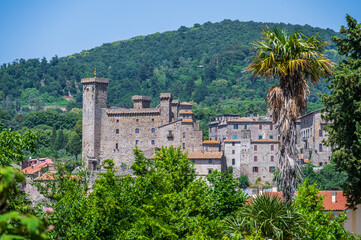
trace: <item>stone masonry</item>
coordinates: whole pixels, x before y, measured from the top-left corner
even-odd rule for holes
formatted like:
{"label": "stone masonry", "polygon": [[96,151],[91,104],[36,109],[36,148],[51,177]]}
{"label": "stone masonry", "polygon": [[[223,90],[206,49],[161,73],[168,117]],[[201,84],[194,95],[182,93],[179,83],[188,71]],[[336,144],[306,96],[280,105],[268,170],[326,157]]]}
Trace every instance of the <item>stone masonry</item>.
{"label": "stone masonry", "polygon": [[83,160],[87,162],[88,168],[94,170],[99,168],[99,164],[104,160],[109,159],[113,159],[117,168],[126,166],[130,167],[134,159],[133,154],[133,149],[137,146],[146,156],[150,158],[154,152],[154,148],[160,148],[163,146],[170,146],[181,147],[183,151],[196,152],[201,152],[203,148],[202,144],[203,134],[199,127],[199,122],[193,122],[192,104],[185,102],[181,103],[177,100],[173,100],[172,93],[160,93],[160,104],[154,108],[150,108],[151,97],[142,96],[133,96],[134,108],[129,109],[117,107],[107,107],[107,86],[110,80],[101,78],[87,78],[82,80],[83,88]]}

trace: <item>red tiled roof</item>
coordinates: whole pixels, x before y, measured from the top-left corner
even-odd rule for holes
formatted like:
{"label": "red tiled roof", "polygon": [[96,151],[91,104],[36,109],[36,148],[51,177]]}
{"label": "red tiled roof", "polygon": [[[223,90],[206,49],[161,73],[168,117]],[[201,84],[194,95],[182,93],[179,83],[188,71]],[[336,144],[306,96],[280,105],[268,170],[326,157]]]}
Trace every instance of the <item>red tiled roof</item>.
{"label": "red tiled roof", "polygon": [[33,174],[38,172],[41,171],[41,168],[45,168],[48,164],[49,163],[43,162],[32,166],[30,166],[22,170],[22,173],[25,174]]}
{"label": "red tiled roof", "polygon": [[180,105],[182,105],[193,106],[193,104],[188,102],[181,102]]}
{"label": "red tiled roof", "polygon": [[180,109],[179,114],[193,114],[193,112],[191,111],[181,110]]}
{"label": "red tiled roof", "polygon": [[46,181],[51,180],[55,180],[55,175],[56,173],[49,172],[44,174],[43,175],[36,178],[33,180],[40,181],[44,181],[44,180]]}
{"label": "red tiled roof", "polygon": [[279,141],[274,139],[260,139],[258,140],[253,140],[250,142],[255,143],[279,143]]}
{"label": "red tiled roof", "polygon": [[349,208],[346,205],[347,201],[345,196],[343,196],[343,192],[341,191],[335,191],[336,193],[336,201],[334,204],[332,201],[332,192],[334,191],[319,191],[320,195],[325,196],[323,203],[323,207],[324,206],[326,211],[335,211],[333,210],[343,211]]}
{"label": "red tiled roof", "polygon": [[182,119],[182,122],[191,123],[194,121],[191,119]]}
{"label": "red tiled roof", "polygon": [[223,153],[221,152],[190,152],[188,154],[188,158],[191,159],[220,159],[222,157]]}
{"label": "red tiled roof", "polygon": [[240,142],[240,139],[226,139],[225,141],[226,143],[229,142]]}
{"label": "red tiled roof", "polygon": [[[335,191],[336,193],[336,202],[332,203],[332,192],[334,191],[319,191],[319,195],[325,196],[323,203],[323,207],[325,208],[325,211],[344,211],[348,209],[346,205],[347,201],[345,196],[343,196],[343,192],[341,191]],[[266,194],[272,197],[277,197],[281,199],[282,199],[282,193],[280,192],[265,192],[262,194]],[[251,197],[247,199],[248,204],[252,201],[252,197]]]}
{"label": "red tiled roof", "polygon": [[220,141],[218,140],[205,140],[204,139],[203,144],[220,144]]}

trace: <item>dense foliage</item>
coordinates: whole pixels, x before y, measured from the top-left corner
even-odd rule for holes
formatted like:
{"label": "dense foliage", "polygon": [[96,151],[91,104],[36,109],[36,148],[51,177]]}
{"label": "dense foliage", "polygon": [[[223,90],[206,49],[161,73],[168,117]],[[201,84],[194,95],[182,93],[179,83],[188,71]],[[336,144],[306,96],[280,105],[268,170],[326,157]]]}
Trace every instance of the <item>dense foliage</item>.
{"label": "dense foliage", "polygon": [[325,166],[321,169],[317,171],[314,170],[312,165],[310,162],[306,164],[308,165],[302,167],[302,174],[303,180],[307,180],[308,182],[312,184],[316,184],[317,188],[321,190],[342,190],[342,188],[346,183],[347,185],[347,174],[345,171],[339,172],[336,171],[336,167],[334,163],[331,163]]}
{"label": "dense foliage", "polygon": [[339,171],[346,171],[348,184],[344,184],[344,193],[351,207],[356,207],[356,205],[361,203],[361,109],[361,49],[360,45],[361,39],[361,24],[347,14],[347,27],[342,26],[340,32],[344,35],[341,37],[334,37],[340,54],[348,58],[338,65],[334,77],[329,81],[330,85],[331,95],[322,95],[322,101],[326,107],[324,114],[325,119],[333,122],[326,128],[329,133],[327,144],[335,148],[331,158],[335,163]]}
{"label": "dense foliage", "polygon": [[[251,43],[261,38],[261,28],[266,27],[264,23],[225,20],[217,23],[196,24],[190,28],[182,26],[178,30],[137,37],[124,41],[106,43],[101,46],[62,58],[56,56],[49,60],[44,59],[19,59],[7,64],[3,64],[0,69],[0,98],[3,102],[3,109],[13,109],[17,111],[29,107],[33,109],[40,109],[45,105],[50,105],[60,101],[62,96],[74,97],[76,103],[70,102],[71,107],[81,107],[82,95],[81,78],[93,76],[94,65],[97,67],[97,76],[111,78],[108,90],[109,104],[128,107],[132,106],[131,99],[132,94],[153,96],[153,106],[158,105],[160,92],[172,92],[174,96],[184,101],[193,101],[205,109],[206,114],[210,110],[214,113],[261,114],[267,110],[263,100],[269,87],[272,83],[265,84],[262,79],[252,79],[249,74],[244,72],[244,67],[250,63],[254,53]],[[338,34],[329,29],[324,30],[307,25],[301,26],[267,23],[270,28],[276,27],[286,29],[290,31],[297,28],[306,35],[310,36],[320,31],[319,37],[330,43],[326,51],[327,56],[337,62],[338,56],[333,42],[329,39]],[[316,92],[327,92],[326,84],[318,86],[312,93],[310,100],[313,104],[310,108],[316,108],[320,105]]]}

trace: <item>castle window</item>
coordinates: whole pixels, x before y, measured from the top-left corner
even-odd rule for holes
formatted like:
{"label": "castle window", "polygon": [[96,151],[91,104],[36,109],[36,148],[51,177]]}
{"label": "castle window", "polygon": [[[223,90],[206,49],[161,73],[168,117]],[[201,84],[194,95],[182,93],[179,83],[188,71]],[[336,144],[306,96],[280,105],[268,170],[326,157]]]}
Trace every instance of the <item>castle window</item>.
{"label": "castle window", "polygon": [[274,151],[274,145],[272,143],[271,147],[271,151]]}
{"label": "castle window", "polygon": [[136,119],[136,122],[139,122],[139,119]]}
{"label": "castle window", "polygon": [[270,139],[273,139],[273,135],[270,135]]}
{"label": "castle window", "polygon": [[322,167],[323,163],[321,162],[320,161],[319,166]]}
{"label": "castle window", "polygon": [[257,145],[254,145],[254,151],[257,151]]}
{"label": "castle window", "polygon": [[118,143],[115,144],[115,149],[118,149]]}
{"label": "castle window", "polygon": [[232,165],[235,165],[235,159],[232,159]]}
{"label": "castle window", "polygon": [[244,127],[244,129],[247,129],[247,124],[245,124]]}
{"label": "castle window", "polygon": [[116,134],[119,134],[119,129],[116,129]]}
{"label": "castle window", "polygon": [[235,142],[232,142],[232,146],[235,146]]}
{"label": "castle window", "polygon": [[152,128],[151,131],[153,133],[155,133],[155,128]]}
{"label": "castle window", "polygon": [[152,122],[154,122],[154,118],[152,118]]}
{"label": "castle window", "polygon": [[269,168],[269,172],[271,172],[276,168],[274,166],[270,166]]}
{"label": "castle window", "polygon": [[117,119],[116,122],[119,123],[119,119]]}
{"label": "castle window", "polygon": [[182,146],[184,149],[185,147],[185,143],[183,141]]}
{"label": "castle window", "polygon": [[235,150],[232,150],[232,154],[235,154]]}
{"label": "castle window", "polygon": [[213,169],[208,169],[208,174],[211,174]]}
{"label": "castle window", "polygon": [[135,140],[135,144],[138,145],[139,141],[140,140]]}
{"label": "castle window", "polygon": [[257,156],[254,156],[254,161],[257,162],[258,158]]}
{"label": "castle window", "polygon": [[233,124],[233,129],[238,129],[238,124]]}
{"label": "castle window", "polygon": [[154,145],[155,145],[155,140],[151,140],[151,144]]}
{"label": "castle window", "polygon": [[319,152],[322,152],[323,150],[323,148],[322,144],[319,144]]}
{"label": "castle window", "polygon": [[262,135],[259,135],[258,138],[259,140],[262,139]]}
{"label": "castle window", "polygon": [[135,133],[139,133],[139,129],[137,129],[139,128],[135,129]]}
{"label": "castle window", "polygon": [[262,124],[259,124],[259,129],[262,130]]}
{"label": "castle window", "polygon": [[274,156],[269,157],[272,159],[270,159],[272,163],[274,160]]}
{"label": "castle window", "polygon": [[270,124],[270,130],[273,130],[273,124]]}
{"label": "castle window", "polygon": [[319,131],[319,136],[322,137],[323,133],[321,128]]}
{"label": "castle window", "polygon": [[253,167],[253,172],[258,173],[258,167]]}
{"label": "castle window", "polygon": [[184,131],[183,133],[183,137],[185,137],[186,133]]}
{"label": "castle window", "polygon": [[210,164],[212,164],[212,159],[209,159],[208,162]]}

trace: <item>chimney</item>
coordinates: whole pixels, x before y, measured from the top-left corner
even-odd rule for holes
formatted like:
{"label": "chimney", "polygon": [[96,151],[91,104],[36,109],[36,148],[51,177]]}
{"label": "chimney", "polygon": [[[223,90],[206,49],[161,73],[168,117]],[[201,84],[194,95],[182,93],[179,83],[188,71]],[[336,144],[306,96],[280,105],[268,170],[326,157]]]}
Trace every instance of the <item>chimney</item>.
{"label": "chimney", "polygon": [[334,203],[338,202],[337,201],[336,198],[337,194],[336,191],[332,191],[332,198],[331,202]]}
{"label": "chimney", "polygon": [[278,187],[277,183],[273,183],[272,190],[272,192],[278,192]]}

